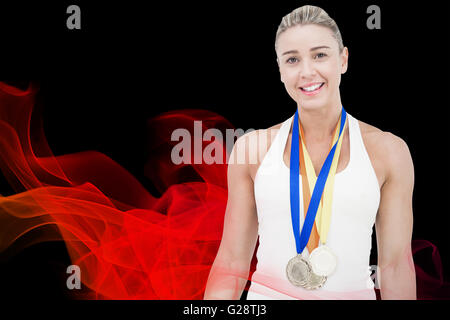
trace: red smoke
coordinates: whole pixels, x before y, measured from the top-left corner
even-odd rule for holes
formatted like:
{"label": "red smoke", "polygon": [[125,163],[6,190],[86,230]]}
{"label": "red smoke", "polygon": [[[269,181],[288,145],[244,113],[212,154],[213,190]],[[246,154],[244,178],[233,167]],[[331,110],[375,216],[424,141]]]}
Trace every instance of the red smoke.
{"label": "red smoke", "polygon": [[[27,239],[25,246],[44,241],[64,240],[72,262],[81,268],[81,281],[94,293],[90,298],[109,299],[202,299],[209,272],[220,242],[227,197],[226,164],[213,165],[203,164],[174,165],[170,158],[170,149],[179,142],[171,142],[171,134],[175,128],[192,128],[193,120],[202,120],[203,128],[232,128],[231,124],[217,114],[202,110],[187,110],[168,112],[148,121],[152,155],[145,166],[146,175],[163,195],[158,198],[153,196],[126,170],[107,156],[93,150],[59,156],[54,156],[46,141],[42,125],[29,129],[37,88],[32,85],[24,91],[0,82],[0,168],[16,194],[5,197],[0,195],[0,251],[4,250],[29,231],[40,228],[45,231]],[[443,282],[441,264],[436,247],[427,241],[413,241],[413,253],[428,247],[433,249],[432,261],[436,267],[437,278],[427,274],[416,264],[418,283],[418,297],[425,299],[450,297],[449,286]],[[222,145],[224,158],[227,149]]]}

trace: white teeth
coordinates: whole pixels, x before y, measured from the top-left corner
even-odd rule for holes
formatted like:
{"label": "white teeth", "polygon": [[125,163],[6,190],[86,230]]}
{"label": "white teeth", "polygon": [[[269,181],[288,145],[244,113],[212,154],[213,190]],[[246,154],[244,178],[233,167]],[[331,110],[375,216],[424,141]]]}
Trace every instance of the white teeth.
{"label": "white teeth", "polygon": [[320,87],[322,84],[321,82],[320,84],[314,85],[309,87],[303,88],[302,89],[306,91],[313,91]]}

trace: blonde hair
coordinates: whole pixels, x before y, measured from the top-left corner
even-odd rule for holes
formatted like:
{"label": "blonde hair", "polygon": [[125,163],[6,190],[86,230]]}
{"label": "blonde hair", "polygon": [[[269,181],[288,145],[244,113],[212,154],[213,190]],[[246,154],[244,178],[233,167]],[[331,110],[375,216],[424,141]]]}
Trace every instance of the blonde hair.
{"label": "blonde hair", "polygon": [[342,37],[338,27],[334,20],[330,18],[326,11],[317,6],[305,5],[294,10],[288,14],[283,17],[279,26],[276,33],[275,42],[275,51],[277,47],[277,42],[280,35],[282,33],[286,30],[294,26],[299,25],[313,24],[323,26],[331,30],[334,38],[338,41],[339,51],[341,54],[344,47]]}

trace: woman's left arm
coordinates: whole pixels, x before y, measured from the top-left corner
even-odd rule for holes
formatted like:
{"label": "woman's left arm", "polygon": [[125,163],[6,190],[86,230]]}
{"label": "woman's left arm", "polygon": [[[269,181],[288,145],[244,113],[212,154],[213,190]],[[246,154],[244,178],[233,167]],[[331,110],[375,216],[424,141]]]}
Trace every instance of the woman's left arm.
{"label": "woman's left arm", "polygon": [[375,225],[376,231],[378,254],[378,260],[377,279],[380,287],[381,299],[387,299],[416,299],[416,282],[415,269],[411,249],[412,232],[413,228],[412,197],[414,185],[414,167],[408,146],[402,139],[390,133],[384,133],[383,142],[383,148],[386,167],[386,179],[381,189],[381,197]]}

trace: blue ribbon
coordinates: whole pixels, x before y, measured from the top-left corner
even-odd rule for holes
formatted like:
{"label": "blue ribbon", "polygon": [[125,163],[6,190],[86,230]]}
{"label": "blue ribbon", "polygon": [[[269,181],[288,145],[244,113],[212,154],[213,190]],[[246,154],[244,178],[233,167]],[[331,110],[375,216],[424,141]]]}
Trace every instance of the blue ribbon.
{"label": "blue ribbon", "polygon": [[[298,254],[302,253],[308,242],[317,212],[320,201],[328,176],[336,148],[338,142],[343,130],[347,115],[345,110],[342,106],[340,128],[338,140],[335,143],[329,153],[321,169],[318,177],[316,181],[307,212],[301,232],[300,233],[299,218],[300,209],[299,206],[299,159],[299,132],[298,109],[296,110],[292,132],[290,162],[290,194],[291,216],[293,229],[297,252]],[[308,183],[306,180],[302,183]]]}

